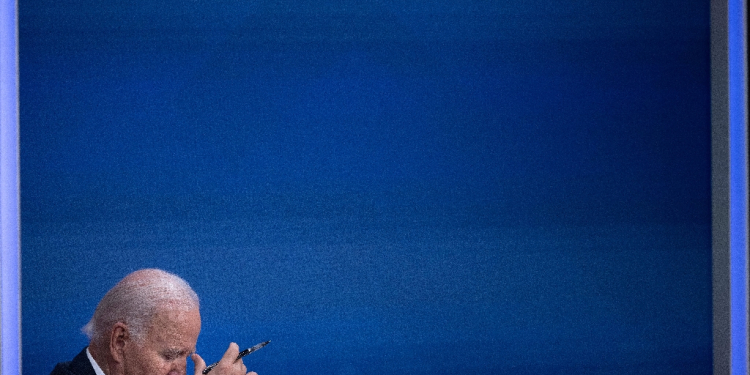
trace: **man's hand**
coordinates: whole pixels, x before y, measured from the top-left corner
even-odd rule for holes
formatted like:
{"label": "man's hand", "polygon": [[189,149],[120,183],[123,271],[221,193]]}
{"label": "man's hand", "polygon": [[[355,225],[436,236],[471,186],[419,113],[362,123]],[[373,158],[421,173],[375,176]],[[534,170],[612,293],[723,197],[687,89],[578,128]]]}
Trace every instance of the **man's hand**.
{"label": "man's hand", "polygon": [[[241,359],[237,360],[237,356],[239,355],[239,346],[235,343],[231,343],[216,367],[211,370],[210,375],[258,375],[254,372],[248,372],[246,367]],[[205,361],[197,354],[195,353],[190,356],[195,365],[195,375],[202,375],[202,371],[207,367]]]}

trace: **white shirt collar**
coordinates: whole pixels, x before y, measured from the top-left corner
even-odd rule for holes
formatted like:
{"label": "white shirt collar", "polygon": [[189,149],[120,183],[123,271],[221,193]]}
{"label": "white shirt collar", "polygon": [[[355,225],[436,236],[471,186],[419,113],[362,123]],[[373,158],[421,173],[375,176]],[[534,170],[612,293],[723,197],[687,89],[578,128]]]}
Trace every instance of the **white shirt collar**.
{"label": "white shirt collar", "polygon": [[86,351],[86,353],[89,360],[94,370],[97,375],[105,375],[103,371],[93,358],[90,353],[90,352],[87,346]]}

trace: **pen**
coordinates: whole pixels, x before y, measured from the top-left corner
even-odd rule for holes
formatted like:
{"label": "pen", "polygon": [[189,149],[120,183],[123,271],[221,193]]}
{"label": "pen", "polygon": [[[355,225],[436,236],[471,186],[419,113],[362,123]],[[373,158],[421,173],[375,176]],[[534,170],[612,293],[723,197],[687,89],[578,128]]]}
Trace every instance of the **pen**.
{"label": "pen", "polygon": [[[249,354],[265,346],[269,343],[270,343],[270,340],[263,342],[256,345],[250,348],[246,349],[239,353],[239,354],[235,361],[240,359]],[[218,361],[206,367],[202,372],[203,375],[208,374],[214,367],[218,365]]]}

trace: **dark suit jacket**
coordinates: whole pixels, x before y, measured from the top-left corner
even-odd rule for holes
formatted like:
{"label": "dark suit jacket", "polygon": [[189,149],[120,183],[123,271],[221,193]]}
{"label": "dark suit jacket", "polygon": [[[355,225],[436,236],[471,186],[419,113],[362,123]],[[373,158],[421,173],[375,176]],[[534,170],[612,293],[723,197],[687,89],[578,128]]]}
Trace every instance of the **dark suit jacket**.
{"label": "dark suit jacket", "polygon": [[86,349],[84,348],[72,361],[57,364],[50,375],[96,375],[96,374],[86,354]]}

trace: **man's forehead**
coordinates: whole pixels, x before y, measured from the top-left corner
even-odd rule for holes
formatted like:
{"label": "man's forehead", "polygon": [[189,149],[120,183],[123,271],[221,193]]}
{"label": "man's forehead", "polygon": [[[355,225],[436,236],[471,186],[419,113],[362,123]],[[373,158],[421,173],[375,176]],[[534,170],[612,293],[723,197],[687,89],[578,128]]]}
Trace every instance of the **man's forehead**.
{"label": "man's forehead", "polygon": [[200,329],[200,315],[197,309],[185,311],[183,310],[163,310],[156,313],[153,318],[149,327],[147,340],[153,342],[159,346],[166,349],[174,349],[180,351],[188,350],[194,351]]}
{"label": "man's forehead", "polygon": [[159,308],[154,312],[153,317],[155,319],[179,320],[184,319],[200,319],[200,314],[198,309],[194,308],[187,309],[185,308],[170,308],[167,304],[167,307]]}

